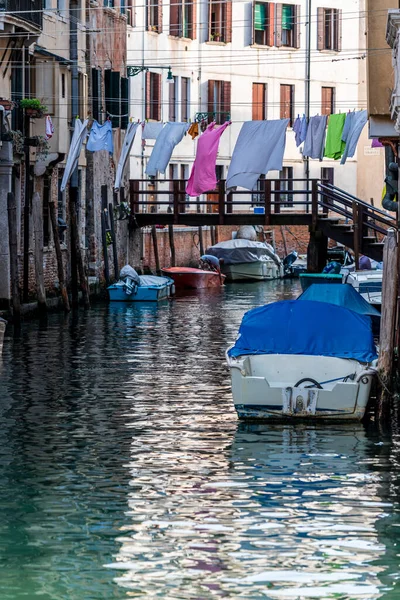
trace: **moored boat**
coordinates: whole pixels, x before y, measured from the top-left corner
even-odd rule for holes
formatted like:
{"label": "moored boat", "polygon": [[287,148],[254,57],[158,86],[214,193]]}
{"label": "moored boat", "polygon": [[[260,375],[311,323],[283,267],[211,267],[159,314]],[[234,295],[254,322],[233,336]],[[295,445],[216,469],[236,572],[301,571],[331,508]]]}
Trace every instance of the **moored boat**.
{"label": "moored boat", "polygon": [[362,270],[352,272],[345,276],[344,282],[351,285],[360,293],[363,298],[373,306],[380,311],[382,302],[382,290],[383,270]]}
{"label": "moored boat", "polygon": [[135,270],[127,264],[120,272],[120,280],[116,283],[108,287],[109,296],[111,301],[126,302],[156,302],[160,300],[166,299],[173,295],[175,291],[174,286],[174,281],[168,277],[161,277],[149,275],[143,276],[139,276]]}
{"label": "moored boat", "polygon": [[216,288],[223,285],[226,276],[221,273],[194,268],[186,267],[171,267],[169,268],[163,268],[162,273],[173,280],[175,285],[176,290],[191,289]]}
{"label": "moored boat", "polygon": [[253,309],[244,315],[235,345],[228,349],[226,356],[231,375],[233,399],[236,410],[240,419],[287,419],[291,418],[357,420],[363,419],[369,399],[372,381],[376,373],[377,355],[373,337],[371,319],[346,308],[325,302],[288,300]]}
{"label": "moored boat", "polygon": [[226,275],[227,279],[232,281],[243,280],[263,280],[281,278],[283,275],[283,266],[281,261],[270,245],[263,242],[252,241],[247,239],[234,239],[216,244],[207,250],[207,254],[217,257],[219,259],[222,273]]}

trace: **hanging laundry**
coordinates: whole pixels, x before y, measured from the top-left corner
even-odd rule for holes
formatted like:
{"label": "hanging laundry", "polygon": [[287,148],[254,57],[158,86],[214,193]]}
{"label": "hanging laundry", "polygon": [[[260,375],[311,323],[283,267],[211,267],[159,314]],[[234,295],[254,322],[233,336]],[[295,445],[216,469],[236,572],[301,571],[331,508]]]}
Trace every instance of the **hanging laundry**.
{"label": "hanging laundry", "polygon": [[[367,110],[357,112],[349,113],[346,118],[346,122],[342,138],[346,143],[346,145],[342,159],[340,164],[345,164],[346,160],[354,156],[357,146],[357,144],[363,129],[367,122],[368,118]],[[346,124],[349,119],[348,127],[346,129]]]}
{"label": "hanging laundry", "polygon": [[196,155],[186,189],[187,194],[192,197],[198,196],[207,191],[215,189],[217,184],[216,173],[216,162],[220,138],[225,130],[232,122],[227,122],[220,126],[215,128],[215,122],[212,122],[198,140]]}
{"label": "hanging laundry", "polygon": [[121,186],[122,178],[124,169],[136,134],[139,123],[130,122],[127,129],[124,140],[119,161],[117,166],[115,182],[114,186],[114,190],[117,192]]}
{"label": "hanging laundry", "polygon": [[346,114],[333,114],[329,116],[328,128],[326,138],[324,156],[330,158],[337,160],[342,157],[346,144],[342,139],[343,132],[346,118]]}
{"label": "hanging laundry", "polygon": [[172,153],[175,147],[183,138],[189,127],[189,123],[169,122],[163,128],[161,132],[158,136],[146,168],[146,174],[150,176],[156,176],[158,172],[164,174],[167,166],[171,158]]}
{"label": "hanging laundry", "polygon": [[102,150],[107,150],[111,154],[113,154],[113,143],[112,124],[110,120],[108,120],[101,126],[96,120],[94,120],[91,128],[87,145],[87,150],[94,152]]}
{"label": "hanging laundry", "polygon": [[373,138],[372,140],[371,147],[374,148],[380,148],[384,147],[382,143],[380,142],[378,138]]}
{"label": "hanging laundry", "polygon": [[307,134],[303,150],[303,155],[310,158],[322,160],[324,153],[324,146],[326,129],[327,119],[327,115],[317,116],[311,118],[308,125]]}
{"label": "hanging laundry", "polygon": [[298,116],[295,121],[293,126],[293,130],[295,133],[295,137],[296,145],[298,148],[301,144],[301,143],[305,141],[308,127],[307,120],[306,116],[304,114],[302,118]]}
{"label": "hanging laundry", "polygon": [[192,138],[193,141],[199,134],[199,126],[198,122],[194,122],[196,123],[192,123],[188,131],[188,133]]}
{"label": "hanging laundry", "polygon": [[50,115],[48,115],[46,116],[45,125],[45,136],[46,140],[47,140],[51,139],[54,133],[54,128]]}
{"label": "hanging laundry", "polygon": [[144,122],[143,125],[142,135],[142,139],[147,140],[152,139],[156,140],[162,129],[164,125],[162,122]]}
{"label": "hanging laundry", "polygon": [[61,193],[65,190],[71,176],[77,167],[82,146],[83,143],[88,134],[87,125],[89,124],[87,119],[82,123],[79,118],[75,118],[74,130],[70,145],[63,177],[60,189]]}
{"label": "hanging laundry", "polygon": [[286,141],[286,130],[290,119],[282,119],[280,120],[254,121],[245,122],[240,131],[233,153],[227,176],[226,185],[228,189],[239,187],[251,190],[255,188],[260,175],[266,174],[271,170],[282,170],[283,159]]}

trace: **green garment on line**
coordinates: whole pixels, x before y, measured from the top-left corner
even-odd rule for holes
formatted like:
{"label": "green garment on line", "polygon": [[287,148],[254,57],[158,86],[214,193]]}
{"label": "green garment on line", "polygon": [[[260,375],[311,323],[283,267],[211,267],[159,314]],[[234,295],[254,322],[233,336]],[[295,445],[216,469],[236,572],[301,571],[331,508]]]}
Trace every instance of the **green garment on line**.
{"label": "green garment on line", "polygon": [[341,158],[345,149],[346,143],[342,141],[342,134],[346,118],[346,113],[341,114],[334,114],[329,116],[329,120],[326,139],[324,156],[330,158],[337,160]]}

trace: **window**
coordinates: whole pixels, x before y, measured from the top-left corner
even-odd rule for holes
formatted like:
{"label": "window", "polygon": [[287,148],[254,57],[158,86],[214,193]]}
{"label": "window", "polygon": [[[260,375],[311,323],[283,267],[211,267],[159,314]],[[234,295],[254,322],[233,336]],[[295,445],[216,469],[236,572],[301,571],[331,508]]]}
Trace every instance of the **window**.
{"label": "window", "polygon": [[105,7],[114,8],[114,0],[104,0],[104,5]]}
{"label": "window", "polygon": [[181,81],[181,121],[186,123],[189,119],[190,107],[190,94],[189,96],[190,89],[190,79],[182,76]]}
{"label": "window", "polygon": [[318,50],[326,50],[341,51],[342,47],[342,36],[341,32],[342,28],[342,11],[339,9],[333,9],[317,8],[317,22],[318,26],[317,39],[317,44]]}
{"label": "window", "polygon": [[252,194],[252,204],[264,204],[265,202],[265,194],[261,192],[262,188],[265,184],[264,185],[265,179],[266,179],[265,174],[261,174],[258,180],[257,181],[256,189],[255,190]]}
{"label": "window", "polygon": [[62,99],[65,99],[66,95],[66,84],[65,75],[63,72],[61,75],[61,95]]}
{"label": "window", "polygon": [[209,21],[208,25],[209,29],[208,36],[209,41],[231,42],[232,38],[232,1],[225,0],[209,0]]}
{"label": "window", "polygon": [[173,83],[169,83],[168,85],[169,95],[169,121],[176,121],[176,116],[177,94],[177,90],[178,78],[174,76],[173,79]]}
{"label": "window", "polygon": [[283,46],[287,47],[300,48],[300,5],[284,4],[276,4],[276,21],[275,44],[278,47]]}
{"label": "window", "polygon": [[[102,114],[101,107],[101,69],[92,68],[92,117],[98,121],[100,121],[102,117],[101,112]],[[109,91],[107,88],[107,92]]]}
{"label": "window", "polygon": [[112,128],[118,128],[121,126],[121,118],[120,116],[122,112],[121,99],[121,82],[120,71],[104,70],[105,105],[107,116],[111,116]]}
{"label": "window", "polygon": [[225,121],[230,119],[231,107],[231,83],[226,81],[208,80],[208,119],[210,123],[213,119],[219,124],[224,123]]}
{"label": "window", "polygon": [[[36,90],[40,91],[40,97],[43,103],[47,108],[48,114],[54,115],[55,111],[55,64],[52,60],[44,62],[37,62],[36,67],[31,70],[36,74],[36,79],[33,83]],[[34,94],[34,89],[31,89],[31,94]]]}
{"label": "window", "polygon": [[192,39],[196,39],[196,24],[195,20],[196,14],[196,0],[170,0],[170,35]]}
{"label": "window", "polygon": [[253,43],[258,45],[273,46],[274,44],[274,31],[275,9],[276,5],[270,2],[253,2]]}
{"label": "window", "polygon": [[321,115],[329,115],[334,113],[334,106],[335,88],[331,87],[321,87]]}
{"label": "window", "polygon": [[289,126],[292,127],[294,120],[294,85],[280,84],[280,119],[289,119]]}
{"label": "window", "polygon": [[66,11],[66,0],[57,0],[57,12],[61,14]]}
{"label": "window", "polygon": [[121,77],[120,81],[121,91],[121,129],[125,130],[128,128],[129,120],[129,79],[127,78]]}
{"label": "window", "polygon": [[253,83],[252,88],[252,120],[265,120],[267,116],[267,109],[266,105],[267,93],[267,85],[263,83]]}
{"label": "window", "polygon": [[334,184],[334,168],[330,167],[324,167],[322,168],[321,169],[321,180],[325,183],[327,183],[333,186]]}
{"label": "window", "polygon": [[[293,191],[293,167],[283,167],[280,173],[280,190],[287,190],[291,192]],[[286,203],[283,205],[289,207],[293,204],[293,193],[288,193],[286,194],[279,194],[280,202]]]}
{"label": "window", "polygon": [[150,120],[161,121],[161,75],[159,74],[147,71],[146,74],[146,95],[145,118]]}
{"label": "window", "polygon": [[149,31],[153,31],[157,33],[162,33],[162,0],[147,0],[147,28]]}
{"label": "window", "polygon": [[126,4],[126,0],[120,0],[120,13],[122,14],[126,14],[127,7]]}

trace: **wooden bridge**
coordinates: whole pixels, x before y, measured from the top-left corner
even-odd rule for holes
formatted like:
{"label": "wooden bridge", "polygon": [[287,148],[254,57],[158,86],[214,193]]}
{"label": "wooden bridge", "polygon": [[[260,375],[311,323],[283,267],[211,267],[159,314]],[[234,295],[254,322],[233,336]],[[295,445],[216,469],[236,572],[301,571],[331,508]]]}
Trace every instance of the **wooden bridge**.
{"label": "wooden bridge", "polygon": [[304,179],[290,180],[260,180],[258,189],[252,192],[246,191],[236,191],[227,193],[225,180],[220,181],[217,189],[208,193],[205,200],[188,198],[185,191],[187,182],[183,180],[146,180],[130,180],[130,225],[134,228],[152,225],[220,226],[227,225],[260,225],[264,226],[285,225],[299,225],[308,226],[310,230],[310,242],[315,241],[317,250],[326,247],[328,237],[354,250],[356,258],[360,252],[378,261],[382,260],[384,238],[389,227],[397,228],[396,216],[389,215],[384,211],[373,206],[324,181],[313,179],[308,181]]}

